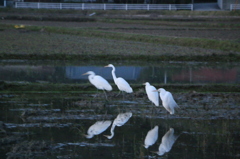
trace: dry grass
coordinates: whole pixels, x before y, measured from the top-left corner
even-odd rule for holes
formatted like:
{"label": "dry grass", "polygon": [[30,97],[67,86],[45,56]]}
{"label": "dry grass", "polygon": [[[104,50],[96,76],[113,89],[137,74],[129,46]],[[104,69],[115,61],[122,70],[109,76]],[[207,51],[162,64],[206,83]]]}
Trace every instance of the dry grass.
{"label": "dry grass", "polygon": [[[5,16],[6,19],[14,19],[12,20],[2,20],[0,26],[1,32],[0,41],[2,45],[0,53],[2,58],[25,58],[30,59],[35,58],[66,59],[73,59],[79,56],[86,59],[91,58],[126,59],[143,59],[182,60],[239,61],[240,59],[239,29],[240,23],[236,16],[231,16],[232,12],[227,12],[219,13],[209,12],[208,17],[203,18],[202,15],[208,13],[194,13],[188,12],[188,14],[198,14],[193,16],[186,18],[187,11],[174,12],[179,14],[178,17],[172,16],[173,12],[148,12],[155,15],[147,18],[141,17],[136,18],[137,14],[146,14],[146,11],[131,11],[119,16],[124,11],[119,11],[112,13],[114,11],[98,11],[95,18],[90,18],[87,16],[89,11],[79,11],[37,10],[18,10],[10,9],[6,15],[6,10],[1,10],[0,15]],[[14,24],[25,24],[25,29],[15,29]],[[76,20],[73,22],[66,21],[68,16]],[[163,18],[159,18],[160,15],[167,15]],[[75,18],[79,14],[80,18]],[[229,18],[223,17],[224,16],[230,16]],[[16,14],[22,11],[20,15]],[[47,21],[53,19],[55,21]],[[236,20],[232,21],[233,17]]]}

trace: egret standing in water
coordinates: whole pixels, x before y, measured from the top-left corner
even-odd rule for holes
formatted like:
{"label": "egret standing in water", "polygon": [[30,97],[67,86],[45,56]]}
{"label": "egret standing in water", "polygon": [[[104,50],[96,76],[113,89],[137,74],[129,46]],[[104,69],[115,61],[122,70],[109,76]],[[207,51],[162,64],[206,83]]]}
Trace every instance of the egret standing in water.
{"label": "egret standing in water", "polygon": [[87,135],[84,136],[89,139],[93,137],[94,135],[98,135],[105,131],[111,124],[111,121],[107,120],[108,121],[97,121],[96,123],[89,127],[88,132],[87,130]]}
{"label": "egret standing in water", "polygon": [[104,67],[111,67],[112,69],[112,74],[114,82],[117,86],[120,91],[123,91],[127,93],[132,93],[133,91],[133,90],[127,81],[121,77],[116,77],[115,71],[115,67],[111,64],[108,65]]}
{"label": "egret standing in water", "polygon": [[106,98],[107,98],[106,94],[104,90],[110,91],[112,90],[112,86],[109,84],[107,80],[102,77],[98,75],[94,75],[96,74],[92,71],[89,71],[83,74],[84,75],[89,75],[88,78],[91,84],[95,86],[96,88],[104,91]]}
{"label": "egret standing in water", "polygon": [[142,85],[145,85],[145,88],[148,98],[151,102],[155,104],[155,106],[159,106],[159,96],[157,91],[154,91],[157,89],[153,86],[149,84],[151,83],[147,82]]}
{"label": "egret standing in water", "polygon": [[132,113],[130,112],[125,112],[127,113],[122,113],[118,114],[118,116],[114,119],[110,132],[111,130],[111,135],[103,135],[109,139],[112,139],[114,135],[114,130],[117,125],[118,127],[122,126],[132,117]]}
{"label": "egret standing in water", "polygon": [[173,110],[177,107],[178,109],[179,107],[175,101],[172,95],[168,90],[167,92],[164,88],[160,88],[160,89],[154,91],[158,91],[160,94],[160,99],[161,97],[163,107],[171,114],[174,114],[175,111]]}

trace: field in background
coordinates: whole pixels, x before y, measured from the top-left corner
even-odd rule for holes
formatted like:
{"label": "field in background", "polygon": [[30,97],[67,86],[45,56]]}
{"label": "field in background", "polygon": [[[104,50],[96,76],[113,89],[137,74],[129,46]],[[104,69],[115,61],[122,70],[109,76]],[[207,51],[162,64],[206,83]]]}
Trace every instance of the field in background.
{"label": "field in background", "polygon": [[0,25],[1,32],[0,41],[2,45],[0,55],[4,59],[75,59],[80,56],[85,59],[93,58],[112,59],[126,59],[173,60],[190,61],[188,60],[201,61],[240,61],[240,46],[239,42],[240,26],[240,19],[238,11],[161,11],[97,11],[87,10],[83,11],[77,10],[51,10],[19,9],[7,9],[0,9],[0,15],[2,18]]}

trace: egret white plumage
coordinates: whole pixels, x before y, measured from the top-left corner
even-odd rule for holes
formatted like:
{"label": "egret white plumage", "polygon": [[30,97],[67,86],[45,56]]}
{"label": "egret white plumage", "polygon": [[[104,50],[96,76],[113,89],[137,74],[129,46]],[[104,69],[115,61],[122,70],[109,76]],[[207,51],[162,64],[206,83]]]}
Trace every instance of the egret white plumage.
{"label": "egret white plumage", "polygon": [[160,98],[161,98],[163,107],[171,114],[174,114],[175,111],[173,110],[177,107],[179,107],[175,101],[172,95],[169,91],[167,91],[163,88],[161,88],[157,90],[159,92]]}
{"label": "egret white plumage", "polygon": [[125,112],[127,113],[122,113],[118,114],[118,115],[114,120],[112,124],[111,131],[110,129],[111,135],[103,135],[109,139],[112,139],[114,135],[114,130],[117,125],[118,127],[122,126],[132,117],[132,113],[130,112]]}
{"label": "egret white plumage", "polygon": [[[93,71],[89,71],[83,74],[84,75],[89,75],[88,78],[91,84],[95,86],[96,88],[105,91],[103,90],[111,91],[112,89],[112,87],[107,80],[100,76],[95,74]],[[106,99],[107,97],[105,93]]]}
{"label": "egret white plumage", "polygon": [[154,91],[157,89],[153,86],[149,84],[151,83],[147,82],[142,85],[145,85],[145,88],[148,98],[151,102],[155,104],[155,106],[159,106],[159,96],[157,91]]}
{"label": "egret white plumage", "polygon": [[151,146],[157,141],[158,137],[158,131],[159,127],[157,126],[156,125],[153,129],[149,130],[145,138],[144,145],[144,146],[146,149],[150,146]]}
{"label": "egret white plumage", "polygon": [[98,135],[105,131],[111,124],[112,122],[108,120],[106,121],[97,121],[96,123],[89,127],[88,132],[87,130],[87,135],[84,136],[89,139],[93,137],[94,135]]}
{"label": "egret white plumage", "polygon": [[162,138],[161,145],[160,143],[159,149],[156,153],[161,156],[162,155],[163,155],[171,150],[173,145],[177,139],[179,137],[174,135],[174,130],[175,129],[171,128],[170,129]]}
{"label": "egret white plumage", "polygon": [[112,89],[112,87],[107,80],[100,76],[95,74],[93,71],[89,71],[83,74],[84,75],[89,75],[88,78],[91,84],[94,85],[97,89],[111,91]]}
{"label": "egret white plumage", "polygon": [[133,91],[133,90],[127,81],[121,77],[116,77],[115,71],[115,67],[111,64],[108,65],[104,67],[111,67],[112,69],[112,74],[114,82],[117,86],[120,91],[124,91],[128,93],[132,93]]}

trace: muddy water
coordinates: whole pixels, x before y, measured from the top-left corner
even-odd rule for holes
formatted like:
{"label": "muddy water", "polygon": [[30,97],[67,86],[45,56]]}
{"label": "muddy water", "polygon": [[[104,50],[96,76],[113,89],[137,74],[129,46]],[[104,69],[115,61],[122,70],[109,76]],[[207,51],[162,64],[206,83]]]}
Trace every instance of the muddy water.
{"label": "muddy water", "polygon": [[[0,116],[1,126],[1,147],[0,158],[238,158],[240,154],[240,127],[239,94],[227,94],[223,93],[211,94],[189,93],[179,93],[174,95],[181,109],[177,109],[175,115],[169,115],[163,107],[155,107],[148,101],[144,94],[134,95],[117,96],[113,93],[108,93],[108,101],[104,100],[105,96],[101,92],[94,94],[70,94],[72,95],[61,94],[1,94],[0,102],[1,106]],[[157,126],[158,130],[153,133],[147,143],[148,147],[144,147],[146,137],[149,131]],[[124,115],[120,121],[123,121],[122,125],[113,124],[118,115],[127,112],[131,115]],[[97,121],[99,129],[88,132],[89,127],[95,124]],[[103,135],[112,135],[112,138],[109,139]],[[91,132],[96,132],[92,136]],[[123,118],[127,118],[125,122]]]}
{"label": "muddy water", "polygon": [[[103,92],[99,91],[95,93],[90,92],[76,93],[13,93],[0,93],[0,158],[113,158],[212,158],[240,158],[240,102],[239,93],[201,93],[197,92],[179,93],[172,93],[180,107],[174,115],[169,115],[162,106],[157,107],[150,103],[146,96],[144,90],[137,90],[132,94],[126,94],[117,96],[117,92],[108,92],[108,101],[106,101]],[[161,63],[161,65],[152,64],[151,66],[136,64],[132,66],[117,66],[118,70],[133,70],[124,74],[132,83],[142,81],[176,83],[202,82],[239,83],[239,65],[231,64],[220,65],[200,63]],[[13,61],[12,64],[8,62],[2,62],[1,69],[1,80],[24,82],[29,81],[69,83],[76,82],[88,82],[83,77],[78,75],[92,69],[105,77],[109,76],[109,69],[100,67],[101,64],[87,66],[85,65],[45,62],[47,63],[35,62]],[[8,72],[9,78],[2,75]],[[114,120],[119,116],[123,116],[119,120]],[[218,77],[214,80],[212,74]],[[151,129],[151,135],[147,135]],[[117,124],[118,121],[124,122]],[[93,130],[94,127],[99,129]]]}

